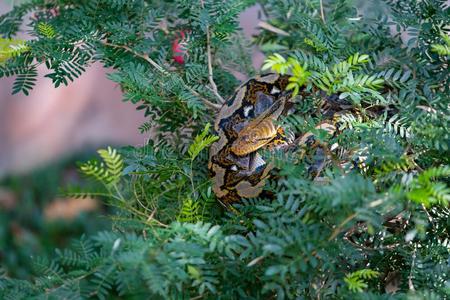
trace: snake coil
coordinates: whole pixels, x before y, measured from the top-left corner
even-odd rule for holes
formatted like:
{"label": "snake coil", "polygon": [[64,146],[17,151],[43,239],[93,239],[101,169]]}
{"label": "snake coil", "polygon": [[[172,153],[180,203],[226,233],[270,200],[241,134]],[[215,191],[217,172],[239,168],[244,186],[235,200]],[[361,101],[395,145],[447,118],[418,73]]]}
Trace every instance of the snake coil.
{"label": "snake coil", "polygon": [[237,201],[241,198],[249,198],[258,196],[263,188],[272,166],[264,161],[257,150],[279,142],[283,143],[282,139],[276,139],[282,134],[274,122],[281,115],[285,113],[292,93],[285,91],[289,77],[276,74],[268,74],[263,76],[253,78],[242,84],[235,93],[221,108],[215,123],[215,130],[219,137],[218,141],[213,144],[210,149],[209,169],[214,181],[213,190],[220,201],[226,205]]}
{"label": "snake coil", "polygon": [[[319,144],[312,132],[306,132],[293,141],[288,139],[281,129],[275,124],[279,117],[286,114],[292,106],[291,98],[292,94],[286,90],[289,80],[289,75],[267,74],[249,80],[238,87],[233,96],[222,106],[217,117],[214,128],[219,138],[211,147],[208,167],[213,180],[213,190],[219,200],[223,205],[227,206],[238,201],[242,198],[252,198],[260,195],[273,165],[264,161],[258,150],[266,148],[272,149],[281,146],[290,145],[320,149]],[[319,115],[324,120],[314,128],[324,130],[331,135],[336,134],[340,117],[344,114],[359,114],[351,104],[335,95],[327,96],[322,94],[324,101],[319,106]],[[303,89],[299,93],[304,97],[311,93]],[[321,160],[323,165],[326,160]]]}

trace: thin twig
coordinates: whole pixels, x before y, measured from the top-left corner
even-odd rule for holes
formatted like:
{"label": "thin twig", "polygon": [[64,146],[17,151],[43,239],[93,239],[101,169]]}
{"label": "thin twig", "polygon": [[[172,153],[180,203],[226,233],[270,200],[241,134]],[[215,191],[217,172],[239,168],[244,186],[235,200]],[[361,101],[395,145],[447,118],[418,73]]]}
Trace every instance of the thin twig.
{"label": "thin twig", "polygon": [[416,256],[416,246],[414,246],[414,250],[412,254],[412,261],[410,271],[408,278],[408,284],[409,290],[414,291],[415,291],[415,288],[412,280],[413,274],[412,274],[415,262]]}
{"label": "thin twig", "polygon": [[204,297],[204,294],[200,294],[202,295],[199,295],[195,297],[188,299],[191,300],[198,300]]}
{"label": "thin twig", "polygon": [[436,229],[432,216],[430,214],[423,203],[422,202],[421,206],[424,212],[426,213],[428,220],[433,228],[434,229]]}
{"label": "thin twig", "polygon": [[186,85],[184,86],[194,95],[199,98],[203,101],[205,105],[215,110],[217,110],[221,108],[223,106],[220,104],[213,103],[203,97],[197,92],[190,87]]}
{"label": "thin twig", "polygon": [[219,65],[225,70],[229,72],[238,80],[242,82],[244,82],[248,80],[249,76],[235,69],[230,66],[227,66],[221,59],[217,59]]}
{"label": "thin twig", "polygon": [[[357,224],[348,230],[346,232],[343,239],[345,240],[357,248],[364,250],[371,251],[392,250],[402,245],[400,244],[402,243],[395,243],[387,245],[376,247],[371,247],[358,244],[355,242],[351,240],[351,236],[356,232],[360,230],[367,230],[367,225],[366,223],[360,224],[362,223],[358,224]],[[383,198],[377,200],[373,201],[369,204],[369,207],[374,207],[378,206],[384,202]],[[398,215],[394,217],[384,217],[384,221],[383,224],[384,224],[393,220],[397,218]]]}
{"label": "thin twig", "polygon": [[[349,215],[344,221],[335,228],[331,235],[328,239],[328,241],[330,241],[337,237],[342,231],[344,226],[358,216],[358,214],[356,213],[352,213],[354,214]],[[368,204],[368,208],[373,208],[378,206],[382,204],[386,199],[386,197],[379,199],[373,201]],[[353,230],[355,230],[355,226],[354,227],[349,229],[347,233]],[[359,227],[359,225],[355,225],[358,227]]]}
{"label": "thin twig", "polygon": [[334,239],[342,230],[343,227],[349,222],[354,219],[357,215],[358,214],[354,213],[349,216],[334,230],[332,234],[328,239],[328,241],[330,241]]}
{"label": "thin twig", "polygon": [[[146,222],[147,223],[149,223],[152,219],[153,221],[154,216],[156,213],[157,209],[155,208],[147,219]],[[146,229],[142,229],[144,230],[142,231],[144,239],[146,239],[147,238]]]}
{"label": "thin twig", "polygon": [[320,8],[321,18],[323,22],[324,24],[325,22],[325,17],[323,4],[323,0],[320,0]]}
{"label": "thin twig", "polygon": [[[107,42],[103,42],[104,45],[109,46],[115,48],[119,48],[131,53],[134,55],[143,59],[149,63],[162,74],[168,74],[168,72],[162,67],[158,64],[146,54],[141,54],[135,51],[129,47],[124,45],[120,45],[112,44]],[[186,88],[195,96],[201,99],[207,107],[217,110],[221,108],[221,106],[222,105],[213,103],[201,96],[198,92],[194,90],[190,87],[183,83],[185,87]]]}
{"label": "thin twig", "polygon": [[374,248],[375,247],[370,247],[358,244],[354,242],[347,237],[344,237],[344,240],[351,244],[355,247],[362,250],[371,251],[378,251],[393,250],[397,248],[397,247],[401,245],[400,243],[395,243],[390,245],[382,246]]}
{"label": "thin twig", "polygon": [[266,256],[262,255],[260,256],[259,256],[251,261],[251,262],[247,264],[247,267],[251,267],[257,264],[262,261],[265,257]]}
{"label": "thin twig", "polygon": [[225,101],[222,96],[218,93],[218,89],[217,86],[214,81],[213,76],[212,59],[210,43],[210,37],[209,26],[206,27],[207,46],[207,50],[208,70],[208,78],[213,92],[215,96],[216,96],[220,103],[225,103]]}
{"label": "thin twig", "polygon": [[167,71],[166,71],[158,64],[146,54],[141,54],[135,51],[129,47],[125,45],[120,45],[112,44],[107,42],[103,42],[104,45],[110,46],[116,48],[120,48],[125,50],[135,55],[136,56],[141,58],[145,60],[158,70],[160,72],[164,74],[167,74]]}
{"label": "thin twig", "polygon": [[[222,105],[225,101],[223,97],[219,94],[217,86],[214,80],[213,74],[212,61],[211,46],[209,26],[207,24],[206,29],[206,42],[208,73],[208,77],[212,90],[213,93]],[[203,9],[204,8],[204,4],[203,0],[199,0]]]}
{"label": "thin twig", "polygon": [[264,21],[259,21],[257,25],[259,27],[274,33],[284,36],[289,36],[291,35],[287,32],[272,25]]}

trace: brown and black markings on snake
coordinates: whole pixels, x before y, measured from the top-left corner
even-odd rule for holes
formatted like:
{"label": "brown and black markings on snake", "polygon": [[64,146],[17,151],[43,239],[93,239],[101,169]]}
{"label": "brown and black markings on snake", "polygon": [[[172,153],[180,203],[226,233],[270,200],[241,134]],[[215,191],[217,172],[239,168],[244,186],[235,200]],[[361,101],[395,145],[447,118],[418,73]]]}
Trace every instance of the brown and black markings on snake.
{"label": "brown and black markings on snake", "polygon": [[211,146],[210,152],[209,169],[214,181],[213,190],[221,202],[226,205],[237,201],[242,198],[256,197],[261,193],[272,166],[264,161],[257,150],[272,143],[283,135],[273,122],[289,108],[291,93],[286,91],[289,76],[285,76],[274,74],[269,74],[253,78],[241,85],[230,99],[221,108],[215,123],[215,131],[219,136],[219,140]]}
{"label": "brown and black markings on snake", "polygon": [[[276,125],[276,121],[290,110],[292,105],[290,92],[285,90],[290,80],[288,75],[268,74],[253,78],[242,84],[231,98],[222,106],[217,117],[214,128],[220,139],[211,146],[208,168],[213,179],[213,190],[220,202],[226,206],[238,201],[242,198],[251,198],[260,195],[271,170],[273,168],[271,164],[264,161],[258,150],[265,147],[290,146],[317,149],[319,154],[323,158],[315,159],[322,167],[326,160],[326,149],[322,149],[312,132],[306,132],[297,137],[294,141],[290,141]],[[347,113],[357,114],[358,112],[350,103],[336,95],[327,95],[321,93],[322,102],[318,106],[318,113],[323,121],[314,128],[327,131],[331,135],[339,134],[338,129],[340,115]],[[310,167],[311,174],[316,174],[316,167],[313,163]],[[303,89],[299,92],[303,97],[310,93]],[[381,112],[373,112],[375,116]]]}

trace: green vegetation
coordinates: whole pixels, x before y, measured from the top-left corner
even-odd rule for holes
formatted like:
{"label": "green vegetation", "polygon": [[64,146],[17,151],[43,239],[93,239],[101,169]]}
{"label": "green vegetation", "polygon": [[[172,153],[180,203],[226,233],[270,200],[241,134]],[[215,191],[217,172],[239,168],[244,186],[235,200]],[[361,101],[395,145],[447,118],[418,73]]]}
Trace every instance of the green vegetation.
{"label": "green vegetation", "polygon": [[[450,297],[449,120],[450,111],[448,53],[449,9],[444,0],[401,0],[367,1],[345,0],[258,0],[267,18],[260,33],[250,42],[241,33],[236,20],[239,13],[257,2],[242,0],[213,1],[91,0],[33,0],[20,5],[0,18],[1,48],[0,77],[17,76],[12,91],[28,93],[35,83],[37,65],[45,65],[55,87],[68,84],[83,74],[89,65],[97,61],[112,69],[109,79],[119,84],[124,92],[124,100],[142,110],[149,120],[139,128],[143,133],[154,127],[155,135],[146,146],[99,150],[101,160],[82,163],[79,171],[98,183],[95,187],[70,188],[65,192],[76,197],[96,196],[118,209],[111,215],[113,226],[107,230],[77,239],[71,247],[56,251],[54,256],[35,260],[34,276],[29,280],[18,279],[7,267],[0,275],[0,298],[9,299],[328,299],[444,299]],[[208,148],[216,138],[209,129],[222,102],[230,96],[239,83],[233,74],[240,73],[250,77],[261,72],[250,67],[252,43],[258,45],[267,56],[263,69],[291,75],[289,88],[298,94],[293,113],[281,122],[295,134],[313,131],[322,145],[337,145],[352,158],[350,165],[341,165],[339,154],[321,169],[317,178],[311,178],[307,165],[316,156],[315,149],[302,148],[289,155],[273,155],[278,175],[266,187],[276,193],[274,199],[246,199],[226,212],[215,199],[207,172]],[[339,134],[331,136],[324,131],[313,129],[324,120],[316,111],[326,95],[337,94],[360,114],[342,114],[337,123]],[[12,40],[29,13],[33,15],[27,27],[33,37],[27,42]],[[173,45],[177,39],[183,60],[174,61]]]}

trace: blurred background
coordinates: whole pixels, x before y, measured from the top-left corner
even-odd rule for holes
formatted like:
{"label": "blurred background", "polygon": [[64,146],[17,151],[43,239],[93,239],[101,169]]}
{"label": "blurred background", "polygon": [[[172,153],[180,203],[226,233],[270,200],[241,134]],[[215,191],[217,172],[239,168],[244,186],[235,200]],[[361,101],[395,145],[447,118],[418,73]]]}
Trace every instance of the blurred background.
{"label": "blurred background", "polygon": [[[144,142],[147,137],[138,133],[138,127],[144,122],[143,114],[135,110],[135,106],[122,102],[121,88],[106,79],[106,75],[110,70],[103,69],[101,65],[95,64],[77,80],[66,87],[54,88],[50,79],[42,77],[46,73],[41,69],[39,80],[28,97],[22,94],[11,95],[13,79],[4,78],[0,79],[0,267],[7,270],[9,274],[26,279],[30,273],[31,260],[37,256],[53,254],[55,248],[64,247],[71,239],[100,230],[108,225],[108,219],[102,216],[108,208],[102,207],[97,199],[73,199],[60,196],[60,188],[70,185],[82,185],[84,180],[78,176],[75,162],[87,160],[95,156],[95,150],[106,145],[120,146],[129,144],[138,145]],[[0,0],[0,15],[12,9],[13,2]]]}
{"label": "blurred background", "polygon": [[[137,128],[143,121],[142,114],[136,111],[133,105],[122,102],[120,88],[113,83],[107,80],[105,74],[109,72],[96,63],[80,78],[69,85],[55,89],[50,79],[43,77],[45,65],[40,71],[41,75],[36,86],[27,97],[22,94],[11,95],[13,78],[1,78],[0,87],[0,176],[10,173],[22,173],[43,164],[53,161],[61,156],[98,147],[105,144],[119,144],[138,143],[144,138],[138,134]],[[0,14],[7,12],[12,6],[6,2],[0,0]],[[121,121],[118,127],[117,121]]]}
{"label": "blurred background", "polygon": [[[50,79],[44,78],[45,66],[40,70],[40,76],[35,87],[28,96],[21,94],[11,95],[13,78],[0,78],[0,268],[6,269],[10,275],[26,278],[30,275],[31,261],[38,256],[52,256],[56,248],[63,248],[74,238],[78,238],[83,234],[89,234],[109,226],[109,221],[105,214],[109,208],[104,206],[96,199],[73,199],[61,196],[61,188],[72,185],[83,186],[84,180],[77,172],[77,161],[85,161],[94,157],[96,149],[111,145],[115,147],[144,144],[148,137],[139,133],[138,127],[145,121],[142,112],[136,110],[134,105],[123,102],[120,87],[106,79],[106,74],[112,70],[105,69],[99,64],[94,64],[78,79],[66,86],[55,89]],[[258,15],[262,13],[257,5],[240,14],[240,22],[248,39],[257,32]],[[0,0],[0,15],[7,12],[20,1]],[[255,49],[253,64],[258,70],[263,60],[263,55]],[[28,39],[25,32],[20,38]]]}

